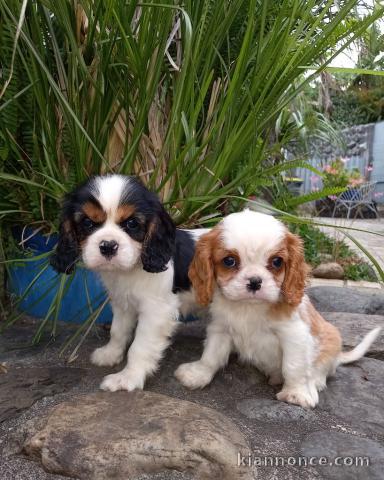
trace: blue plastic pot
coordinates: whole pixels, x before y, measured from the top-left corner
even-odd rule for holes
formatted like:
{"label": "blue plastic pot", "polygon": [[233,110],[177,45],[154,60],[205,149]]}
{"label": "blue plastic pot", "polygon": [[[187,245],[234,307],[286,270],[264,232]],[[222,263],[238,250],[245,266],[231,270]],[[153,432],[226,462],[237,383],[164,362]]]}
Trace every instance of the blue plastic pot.
{"label": "blue plastic pot", "polygon": [[[57,292],[60,287],[61,275],[57,274],[48,263],[47,258],[35,258],[44,253],[51,251],[57,242],[57,237],[53,236],[48,238],[38,233],[24,243],[24,247],[29,249],[32,253],[32,257],[28,256],[25,261],[10,264],[7,286],[9,292],[20,298],[24,295],[19,304],[19,309],[34,317],[43,318],[47,315]],[[72,276],[65,277],[64,293],[58,315],[58,320],[67,322],[82,323],[86,321],[94,311],[103,304],[107,297],[106,292],[99,277],[95,273],[78,266]],[[100,314],[96,322],[100,324],[110,323],[112,319],[112,311],[108,302]],[[20,240],[22,233],[22,228],[15,228],[13,232],[15,239]],[[23,237],[26,238],[33,234],[33,229],[26,228],[23,233]],[[35,278],[45,268],[27,293],[25,293]]]}

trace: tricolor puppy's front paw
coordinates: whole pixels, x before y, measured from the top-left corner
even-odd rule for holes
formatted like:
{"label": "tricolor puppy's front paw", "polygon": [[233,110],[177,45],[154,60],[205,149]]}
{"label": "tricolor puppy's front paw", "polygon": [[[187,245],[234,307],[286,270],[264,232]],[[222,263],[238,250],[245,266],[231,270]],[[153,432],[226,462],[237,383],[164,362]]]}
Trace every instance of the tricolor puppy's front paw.
{"label": "tricolor puppy's front paw", "polygon": [[283,390],[277,393],[276,397],[278,400],[293,404],[298,405],[304,408],[314,408],[317,404],[319,400],[318,393],[316,389],[305,386],[301,386],[286,388],[284,386]]}
{"label": "tricolor puppy's front paw", "polygon": [[129,372],[124,371],[113,374],[111,374],[105,377],[104,378],[99,388],[106,391],[114,392],[120,390],[132,391],[136,389],[142,390],[144,386],[144,380],[140,376],[135,376]]}
{"label": "tricolor puppy's front paw", "polygon": [[175,372],[175,377],[186,387],[190,389],[195,389],[202,388],[209,384],[213,378],[213,374],[212,370],[201,362],[197,360],[196,362],[186,363],[179,366]]}
{"label": "tricolor puppy's front paw", "polygon": [[125,353],[111,346],[108,344],[104,346],[96,349],[91,355],[90,359],[93,364],[99,366],[113,366],[119,364],[122,360]]}

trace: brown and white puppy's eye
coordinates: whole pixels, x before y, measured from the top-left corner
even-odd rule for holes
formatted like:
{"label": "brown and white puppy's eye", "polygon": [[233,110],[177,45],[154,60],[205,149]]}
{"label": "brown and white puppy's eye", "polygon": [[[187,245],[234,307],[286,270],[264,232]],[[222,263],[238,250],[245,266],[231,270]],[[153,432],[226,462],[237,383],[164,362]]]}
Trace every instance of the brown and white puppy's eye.
{"label": "brown and white puppy's eye", "polygon": [[271,267],[275,270],[280,270],[282,267],[284,263],[284,261],[282,257],[278,256],[272,258],[270,264],[271,262]]}
{"label": "brown and white puppy's eye", "polygon": [[234,268],[239,264],[234,256],[227,256],[223,258],[222,262],[225,267],[230,268]]}

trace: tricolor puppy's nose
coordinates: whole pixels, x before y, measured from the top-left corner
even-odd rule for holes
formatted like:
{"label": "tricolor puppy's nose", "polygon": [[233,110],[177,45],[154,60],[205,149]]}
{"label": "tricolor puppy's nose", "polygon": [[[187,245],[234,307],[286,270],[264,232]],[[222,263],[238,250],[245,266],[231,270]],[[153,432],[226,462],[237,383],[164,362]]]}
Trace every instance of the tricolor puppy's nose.
{"label": "tricolor puppy's nose", "polygon": [[247,285],[247,289],[252,292],[254,292],[258,290],[260,290],[262,283],[262,279],[259,277],[252,277],[248,279],[249,281],[249,283]]}
{"label": "tricolor puppy's nose", "polygon": [[99,245],[100,253],[104,256],[108,258],[112,257],[112,256],[116,255],[118,248],[118,244],[116,241],[112,240],[110,241],[102,240]]}

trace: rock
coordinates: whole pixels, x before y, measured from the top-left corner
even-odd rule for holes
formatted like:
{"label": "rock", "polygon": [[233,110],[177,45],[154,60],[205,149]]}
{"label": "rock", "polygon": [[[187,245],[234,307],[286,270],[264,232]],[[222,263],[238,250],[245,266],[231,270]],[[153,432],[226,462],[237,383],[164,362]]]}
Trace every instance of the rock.
{"label": "rock", "polygon": [[384,315],[384,291],[373,289],[360,289],[337,287],[320,286],[309,288],[307,292],[315,307],[322,312],[347,312],[359,314],[369,314]]}
{"label": "rock", "polygon": [[146,391],[136,391],[132,393],[122,392],[109,393],[101,392],[76,397],[53,408],[43,428],[30,432],[24,446],[24,451],[30,456],[41,461],[46,471],[70,476],[81,479],[136,479],[145,474],[154,475],[165,471],[184,472],[199,480],[219,478],[231,480],[252,478],[250,469],[238,468],[237,463],[238,452],[249,450],[243,435],[227,417],[211,409],[189,402]]}
{"label": "rock", "polygon": [[330,262],[328,263],[323,263],[319,265],[312,270],[312,274],[315,278],[338,279],[344,279],[344,271],[342,266],[335,262]]}
{"label": "rock", "polygon": [[369,351],[370,356],[380,359],[384,359],[384,316],[378,315],[370,315],[336,312],[326,312],[322,314],[326,320],[338,327],[342,335],[343,343],[343,348],[347,350],[355,347],[369,331],[378,326],[382,326],[383,330],[378,338],[370,348]]}
{"label": "rock", "polygon": [[[343,433],[337,432],[318,431],[307,435],[301,445],[301,454],[308,458],[314,458],[316,463],[315,467],[324,479],[333,480],[344,480],[348,479],[359,480],[380,480],[383,478],[384,460],[384,447],[375,441],[368,439]],[[323,456],[328,465],[318,465],[318,461]],[[341,466],[336,464],[342,462]]]}
{"label": "rock", "polygon": [[332,254],[322,253],[320,255],[321,262],[324,263],[328,263],[333,261],[333,256]]}
{"label": "rock", "polygon": [[369,432],[380,435],[384,435],[384,411],[383,407],[384,391],[384,387],[383,362],[375,359],[367,358],[363,358],[354,364],[338,367],[335,377],[328,379],[327,387],[324,391],[320,393],[320,401],[317,408],[327,412],[343,420],[353,428],[359,429],[363,432]]}
{"label": "rock", "polygon": [[34,367],[30,368],[26,367],[13,368],[9,365],[7,373],[0,375],[0,422],[20,414],[24,409],[28,408],[41,398],[58,394],[69,389],[73,386],[79,383],[84,374],[84,370],[79,368],[59,367],[44,368]]}

